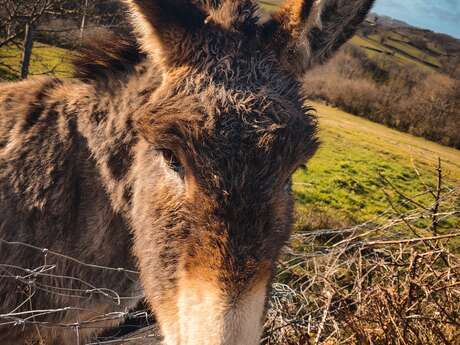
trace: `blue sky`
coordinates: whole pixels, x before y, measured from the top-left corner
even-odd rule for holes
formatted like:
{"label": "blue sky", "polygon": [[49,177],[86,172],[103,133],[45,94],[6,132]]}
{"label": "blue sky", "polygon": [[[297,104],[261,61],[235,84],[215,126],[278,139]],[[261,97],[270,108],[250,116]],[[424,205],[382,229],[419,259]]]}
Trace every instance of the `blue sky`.
{"label": "blue sky", "polygon": [[390,16],[397,19],[402,20],[410,24],[418,27],[427,28],[436,32],[440,32],[449,34],[460,39],[460,0],[377,0],[374,10],[376,13]]}

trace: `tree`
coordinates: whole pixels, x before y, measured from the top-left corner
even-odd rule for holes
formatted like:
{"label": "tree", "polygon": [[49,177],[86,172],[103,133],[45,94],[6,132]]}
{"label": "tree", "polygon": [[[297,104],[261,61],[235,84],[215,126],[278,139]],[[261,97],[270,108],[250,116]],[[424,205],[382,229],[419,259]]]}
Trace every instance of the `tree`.
{"label": "tree", "polygon": [[[15,44],[22,47],[21,69],[20,74],[21,78],[28,78],[30,62],[34,41],[34,35],[35,29],[41,20],[48,14],[61,12],[63,0],[0,0],[0,48],[7,45]],[[23,40],[22,44],[19,42]]]}
{"label": "tree", "polygon": [[29,75],[29,69],[35,39],[39,39],[44,43],[72,48],[80,43],[88,31],[95,30],[102,26],[113,28],[121,26],[126,27],[119,2],[114,0],[0,0],[0,48],[13,46],[19,48],[22,52],[20,69],[15,68],[2,62],[0,56],[0,65],[7,68],[15,75],[24,79]]}

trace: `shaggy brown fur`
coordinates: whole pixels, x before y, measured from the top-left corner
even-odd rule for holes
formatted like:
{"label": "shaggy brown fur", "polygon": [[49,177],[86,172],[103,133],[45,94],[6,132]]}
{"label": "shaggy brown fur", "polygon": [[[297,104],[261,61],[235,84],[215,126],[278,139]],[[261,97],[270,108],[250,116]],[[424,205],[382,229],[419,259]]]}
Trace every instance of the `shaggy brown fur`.
{"label": "shaggy brown fur", "polygon": [[[78,64],[77,78],[70,80],[43,78],[0,85],[0,323],[0,344],[20,344],[37,337],[49,344],[76,344],[77,338],[83,343],[102,328],[115,325],[116,321],[88,323],[98,315],[131,308],[144,292],[160,323],[167,345],[188,345],[200,343],[199,337],[211,345],[256,344],[260,328],[259,304],[265,301],[275,262],[290,233],[293,201],[290,191],[290,177],[297,166],[304,163],[316,150],[315,122],[302,105],[297,79],[314,63],[323,61],[348,39],[369,9],[373,1],[292,1],[266,24],[258,24],[255,5],[249,0],[196,2],[184,0],[126,0],[143,54],[131,43],[119,41],[116,46],[99,44],[103,50],[87,50]],[[214,314],[222,319],[222,328],[209,335],[197,333],[193,317],[188,318],[188,300],[216,304],[215,310],[195,310],[189,315]],[[34,310],[53,310],[69,306],[79,308],[46,313],[19,323],[11,314]],[[54,250],[81,261],[51,255],[16,242]],[[25,270],[38,267],[47,271],[29,276]],[[57,326],[79,323],[79,331]],[[128,270],[104,269],[99,266],[122,267]],[[211,290],[202,292],[202,284]],[[114,293],[96,288],[110,288]]]}

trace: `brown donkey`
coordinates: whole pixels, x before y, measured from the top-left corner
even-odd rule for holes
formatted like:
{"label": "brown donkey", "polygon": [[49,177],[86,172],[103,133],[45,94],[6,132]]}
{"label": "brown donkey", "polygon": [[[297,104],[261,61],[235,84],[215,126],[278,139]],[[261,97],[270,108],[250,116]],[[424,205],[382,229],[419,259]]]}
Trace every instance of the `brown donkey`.
{"label": "brown donkey", "polygon": [[264,24],[257,19],[257,7],[251,0],[126,0],[141,53],[134,44],[110,38],[86,52],[77,64],[74,80],[43,78],[0,85],[0,344],[84,344],[107,327],[111,327],[145,295],[161,327],[165,345],[256,345],[260,339],[275,262],[290,233],[292,215],[291,174],[316,151],[315,122],[299,97],[299,80],[310,66],[324,62],[350,37],[371,8],[373,0],[290,0]]}

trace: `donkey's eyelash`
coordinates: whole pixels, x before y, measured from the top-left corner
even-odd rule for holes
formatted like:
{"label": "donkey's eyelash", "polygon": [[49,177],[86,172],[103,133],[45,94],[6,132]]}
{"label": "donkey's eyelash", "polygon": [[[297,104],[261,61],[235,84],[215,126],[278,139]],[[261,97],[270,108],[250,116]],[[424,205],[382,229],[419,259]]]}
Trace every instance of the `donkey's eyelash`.
{"label": "donkey's eyelash", "polygon": [[178,173],[182,173],[184,168],[183,167],[179,160],[171,150],[165,149],[160,150],[160,151],[165,161],[172,170]]}
{"label": "donkey's eyelash", "polygon": [[298,166],[297,170],[304,170],[304,171],[308,170],[306,164],[302,164]]}
{"label": "donkey's eyelash", "polygon": [[289,177],[286,181],[284,186],[284,190],[287,192],[290,192],[292,189],[292,177]]}

